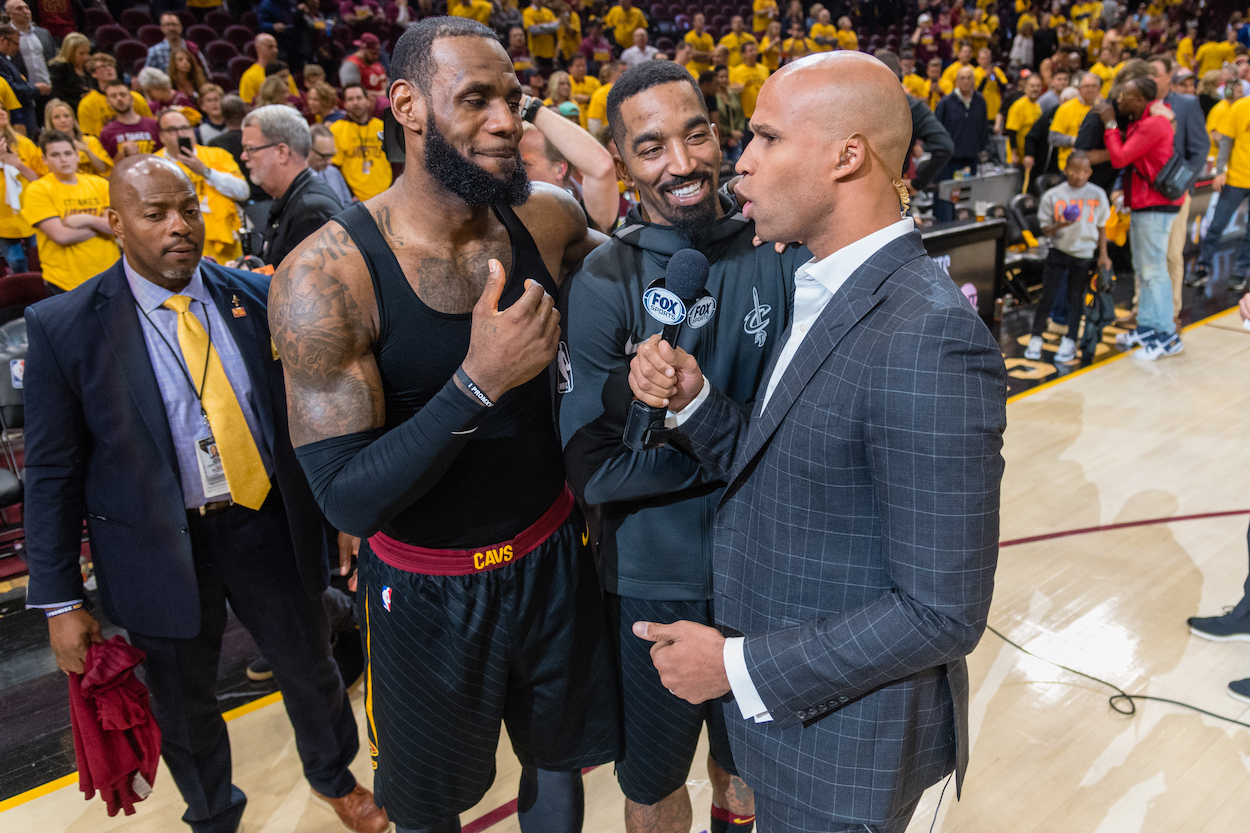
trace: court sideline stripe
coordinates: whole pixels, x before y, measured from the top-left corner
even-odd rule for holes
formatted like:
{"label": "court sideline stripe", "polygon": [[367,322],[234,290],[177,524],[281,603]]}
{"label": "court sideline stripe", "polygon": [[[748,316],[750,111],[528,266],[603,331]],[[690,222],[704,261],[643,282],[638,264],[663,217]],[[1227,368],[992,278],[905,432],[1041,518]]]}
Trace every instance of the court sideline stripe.
{"label": "court sideline stripe", "polygon": [[[1048,533],[1000,542],[1000,548],[1071,536],[1140,526],[1219,517],[1250,513],[1249,509],[1149,519]],[[72,784],[77,778],[77,771],[0,802],[0,813]],[[1084,374],[1130,355],[1125,352],[1028,389],[1006,399],[1008,404],[1060,383]],[[480,833],[516,812],[517,800],[513,799],[464,826],[463,833]],[[224,713],[224,719],[229,721],[281,700],[281,692],[274,692]],[[1183,327],[1182,333],[1206,324],[1215,319],[1238,311],[1236,306]]]}
{"label": "court sideline stripe", "polygon": [[[1061,383],[1085,374],[1131,355],[1131,351],[1123,352],[1040,384],[1008,397],[1006,404],[1010,405],[1019,400]],[[1198,327],[1203,326],[1216,319],[1238,311],[1238,306],[1233,306],[1226,310],[1218,312],[1183,327],[1180,332],[1187,332]]]}
{"label": "court sideline stripe", "polygon": [[[0,802],[0,813],[48,794],[77,782],[79,773],[76,771]],[[280,701],[282,697],[281,692],[273,692],[248,703],[229,710],[223,713],[224,720],[229,721],[258,710],[266,706]]]}

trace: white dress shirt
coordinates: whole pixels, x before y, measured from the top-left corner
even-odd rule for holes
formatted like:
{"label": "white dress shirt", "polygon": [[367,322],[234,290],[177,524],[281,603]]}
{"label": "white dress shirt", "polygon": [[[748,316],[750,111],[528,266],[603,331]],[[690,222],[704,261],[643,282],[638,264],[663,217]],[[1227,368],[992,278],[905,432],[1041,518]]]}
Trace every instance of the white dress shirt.
{"label": "white dress shirt", "polygon": [[[810,329],[848,278],[874,254],[888,244],[916,229],[913,220],[907,218],[879,230],[817,261],[813,259],[796,271],[793,321],[781,353],[768,381],[761,408],[762,413]],[[759,694],[747,668],[744,653],[744,637],[726,638],[723,654],[726,671],[735,700],[744,719],[754,719],[756,723],[771,721],[772,717]],[[710,387],[705,379],[700,392],[687,407],[678,412],[669,414],[666,423],[680,425],[706,400]]]}

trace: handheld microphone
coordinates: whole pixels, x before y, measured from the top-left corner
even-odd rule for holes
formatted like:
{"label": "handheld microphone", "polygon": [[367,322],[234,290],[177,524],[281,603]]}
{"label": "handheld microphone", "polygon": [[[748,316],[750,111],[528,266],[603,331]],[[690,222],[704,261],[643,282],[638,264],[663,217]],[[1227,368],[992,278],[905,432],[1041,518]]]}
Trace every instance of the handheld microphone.
{"label": "handheld microphone", "polygon": [[[643,306],[648,315],[663,324],[662,338],[675,348],[689,307],[702,297],[711,267],[706,257],[695,249],[688,248],[677,251],[670,259],[665,278],[649,287],[643,295]],[[641,451],[664,445],[669,430],[664,427],[666,412],[663,408],[651,408],[636,398],[630,405],[622,441],[631,451]]]}

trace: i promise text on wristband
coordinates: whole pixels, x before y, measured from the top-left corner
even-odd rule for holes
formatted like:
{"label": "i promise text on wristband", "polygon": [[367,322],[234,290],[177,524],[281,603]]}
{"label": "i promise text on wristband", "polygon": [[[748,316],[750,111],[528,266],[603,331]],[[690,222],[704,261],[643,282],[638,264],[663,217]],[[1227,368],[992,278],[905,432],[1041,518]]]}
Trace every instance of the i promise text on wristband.
{"label": "i promise text on wristband", "polygon": [[470,378],[462,368],[458,368],[456,372],[455,376],[464,386],[467,391],[484,406],[491,409],[495,404]]}
{"label": "i promise text on wristband", "polygon": [[44,610],[47,618],[51,618],[80,609],[84,606],[82,602],[78,602],[57,608]]}

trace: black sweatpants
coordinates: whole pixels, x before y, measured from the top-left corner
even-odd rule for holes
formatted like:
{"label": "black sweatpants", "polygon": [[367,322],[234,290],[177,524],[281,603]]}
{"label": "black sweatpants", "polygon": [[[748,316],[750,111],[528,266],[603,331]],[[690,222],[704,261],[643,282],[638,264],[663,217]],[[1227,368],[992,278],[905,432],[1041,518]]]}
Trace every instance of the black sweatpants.
{"label": "black sweatpants", "polygon": [[1048,318],[1061,286],[1066,281],[1066,297],[1068,304],[1068,337],[1076,341],[1079,336],[1084,307],[1084,296],[1089,286],[1089,281],[1095,267],[1095,260],[1077,258],[1051,247],[1044,265],[1042,296],[1034,317],[1032,335],[1039,336],[1046,332]]}

